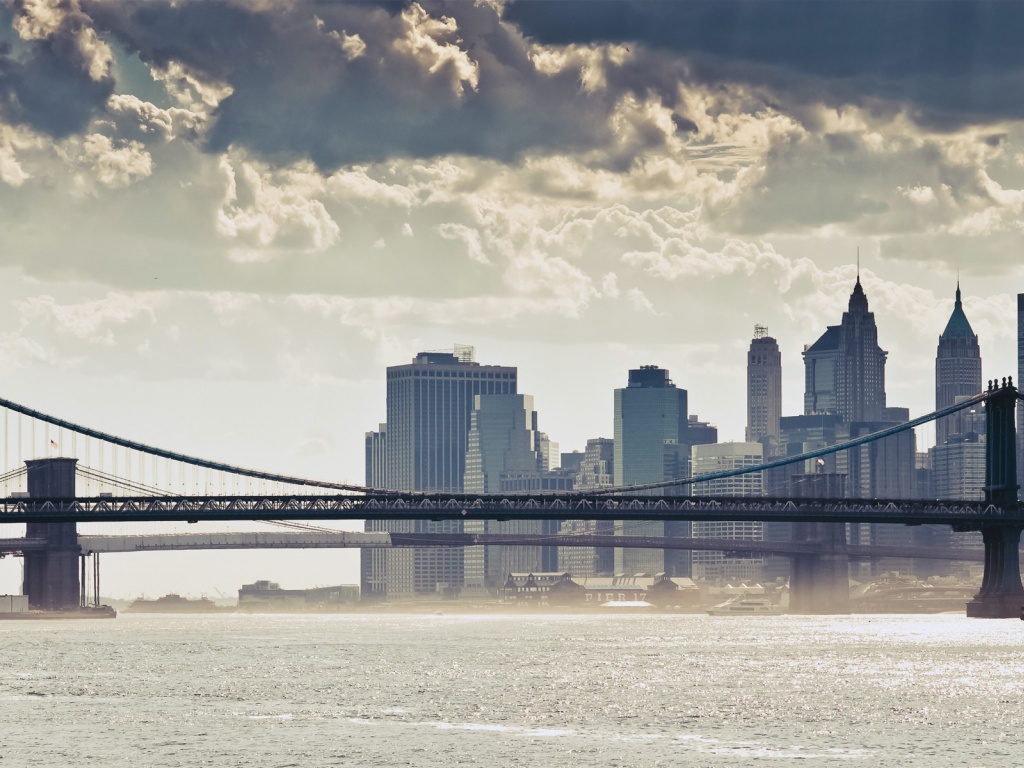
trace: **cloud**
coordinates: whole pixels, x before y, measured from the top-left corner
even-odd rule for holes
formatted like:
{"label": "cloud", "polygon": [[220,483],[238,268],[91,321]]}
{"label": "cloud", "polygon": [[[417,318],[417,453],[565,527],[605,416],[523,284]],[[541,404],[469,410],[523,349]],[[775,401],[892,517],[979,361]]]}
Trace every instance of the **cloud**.
{"label": "cloud", "polygon": [[218,233],[239,243],[232,251],[234,260],[239,262],[260,261],[280,253],[322,251],[335,244],[341,231],[318,197],[324,193],[323,178],[309,169],[297,168],[274,172],[244,160],[233,163],[226,158],[221,160],[221,168],[227,180],[227,190],[216,221]]}
{"label": "cloud", "polygon": [[109,73],[113,55],[110,48],[96,33],[89,18],[80,8],[77,0],[20,0],[11,6],[11,24],[18,37],[11,45],[0,48],[0,115],[6,122],[23,125],[61,139],[82,130],[93,116],[100,113],[113,89],[113,81]]}
{"label": "cloud", "polygon": [[693,76],[703,82],[740,82],[769,87],[789,102],[869,105],[884,112],[906,102],[920,124],[948,128],[1024,117],[1024,103],[1005,95],[1019,92],[1024,81],[1024,53],[1016,32],[1024,26],[1024,8],[1015,3],[928,2],[920,0],[892,3],[876,0],[837,3],[698,0],[684,3],[614,2],[595,4],[577,0],[554,3],[510,2],[503,17],[532,39],[545,45],[560,46],[602,43],[643,46],[689,59]]}
{"label": "cloud", "polygon": [[538,71],[527,44],[513,27],[503,22],[496,7],[480,3],[383,5],[362,3],[267,5],[211,0],[204,2],[127,4],[103,0],[84,5],[99,28],[171,85],[183,106],[215,100],[215,118],[205,142],[211,153],[239,146],[272,161],[312,160],[322,171],[399,156],[430,158],[452,153],[512,159],[527,151],[596,146],[610,136],[606,120],[615,97],[581,89],[579,69]]}

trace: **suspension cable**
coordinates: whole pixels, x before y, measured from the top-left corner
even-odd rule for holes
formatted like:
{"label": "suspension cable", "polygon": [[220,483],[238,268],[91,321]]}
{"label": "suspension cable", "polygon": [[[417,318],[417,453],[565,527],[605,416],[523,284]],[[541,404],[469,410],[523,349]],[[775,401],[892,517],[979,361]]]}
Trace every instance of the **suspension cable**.
{"label": "suspension cable", "polygon": [[754,466],[706,474],[695,478],[681,478],[653,483],[614,487],[592,491],[587,495],[604,495],[689,485],[753,473],[801,462],[846,450],[902,432],[924,423],[938,419],[985,401],[991,397],[994,392],[983,392],[954,405],[891,427],[839,444]]}
{"label": "suspension cable", "polygon": [[48,415],[0,397],[0,405],[23,415],[82,435],[99,439],[113,445],[203,468],[291,485],[317,487],[349,492],[382,494],[396,492],[352,484],[331,482],[277,474],[235,466],[162,449],[149,445],[128,440]]}

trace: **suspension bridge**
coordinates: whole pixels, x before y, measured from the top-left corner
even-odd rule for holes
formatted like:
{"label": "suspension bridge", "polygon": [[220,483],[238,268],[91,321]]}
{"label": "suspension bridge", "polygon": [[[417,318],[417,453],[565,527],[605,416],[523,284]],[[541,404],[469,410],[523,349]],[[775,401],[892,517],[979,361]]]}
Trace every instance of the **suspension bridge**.
{"label": "suspension bridge", "polygon": [[[795,603],[810,613],[835,609],[847,588],[845,570],[849,557],[960,557],[984,561],[984,579],[979,593],[968,606],[970,616],[1019,617],[1024,598],[1019,569],[1019,544],[1024,515],[1017,499],[1015,409],[1019,395],[1010,378],[974,397],[903,424],[840,444],[746,468],[659,483],[582,492],[491,495],[403,492],[263,472],[165,450],[65,421],[1,398],[5,471],[0,477],[0,523],[26,523],[26,537],[0,542],[0,552],[21,553],[25,559],[25,590],[33,606],[51,610],[79,605],[82,598],[78,559],[87,553],[181,549],[307,546],[469,546],[495,543],[570,546],[617,546],[724,550],[737,553],[775,553],[793,558],[792,592]],[[710,497],[684,495],[691,484],[806,462],[873,442],[975,405],[984,405],[987,414],[986,481],[983,501],[944,500]],[[375,520],[413,521],[543,519],[674,521],[773,521],[799,523],[795,540],[789,544],[633,537],[517,536],[498,534],[356,534],[315,526],[312,521]],[[836,532],[843,523],[942,525],[983,533],[983,553],[852,547]],[[224,538],[80,537],[75,526],[80,522],[228,521],[263,521],[293,529],[290,533],[252,534],[248,540]]]}

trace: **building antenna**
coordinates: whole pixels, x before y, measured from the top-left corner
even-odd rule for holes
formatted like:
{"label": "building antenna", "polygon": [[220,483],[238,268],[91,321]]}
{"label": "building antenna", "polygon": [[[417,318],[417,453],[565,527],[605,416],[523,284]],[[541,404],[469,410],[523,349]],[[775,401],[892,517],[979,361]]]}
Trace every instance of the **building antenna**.
{"label": "building antenna", "polygon": [[857,283],[861,282],[860,281],[860,252],[858,245],[856,250],[857,256]]}

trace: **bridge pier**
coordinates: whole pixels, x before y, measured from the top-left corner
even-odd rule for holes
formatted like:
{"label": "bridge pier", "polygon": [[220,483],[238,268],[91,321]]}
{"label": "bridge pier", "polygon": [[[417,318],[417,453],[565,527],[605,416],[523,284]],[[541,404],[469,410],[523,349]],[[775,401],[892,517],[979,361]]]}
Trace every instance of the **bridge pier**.
{"label": "bridge pier", "polygon": [[986,404],[987,435],[985,500],[1016,519],[1012,522],[981,527],[985,549],[984,575],[981,589],[967,606],[967,616],[983,618],[1020,618],[1024,609],[1024,588],[1021,581],[1019,551],[1019,544],[1024,522],[1020,521],[1017,497],[1016,434],[1015,412],[1017,392],[1011,379],[1003,379],[1002,386],[991,380],[988,385],[989,398]]}
{"label": "bridge pier", "polygon": [[[30,609],[52,611],[77,609],[80,604],[79,559],[80,549],[78,543],[76,523],[27,523],[26,537],[44,539],[48,545],[43,551],[27,551],[24,556],[24,571],[23,594],[28,596]],[[75,470],[77,458],[51,458],[26,461],[29,498],[50,499],[75,498]]]}
{"label": "bridge pier", "polygon": [[795,523],[794,528],[794,541],[814,542],[821,545],[821,551],[814,554],[793,555],[790,582],[789,612],[796,614],[842,614],[850,612],[849,597],[849,563],[846,551],[845,529],[841,523]]}
{"label": "bridge pier", "polygon": [[982,530],[985,552],[984,574],[981,589],[967,606],[967,616],[981,618],[1020,618],[1024,609],[1024,586],[1021,582],[1019,552],[1019,544],[1023,525],[986,526]]}
{"label": "bridge pier", "polygon": [[[845,525],[841,523],[824,523],[802,522],[793,524],[793,541],[819,544],[819,551],[814,554],[792,556],[789,612],[799,614],[849,614],[849,566]],[[801,498],[842,498],[845,494],[844,490],[845,476],[834,473],[813,473],[792,476],[795,495]]]}

